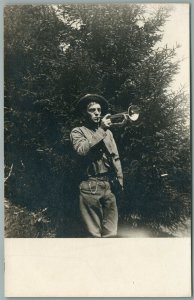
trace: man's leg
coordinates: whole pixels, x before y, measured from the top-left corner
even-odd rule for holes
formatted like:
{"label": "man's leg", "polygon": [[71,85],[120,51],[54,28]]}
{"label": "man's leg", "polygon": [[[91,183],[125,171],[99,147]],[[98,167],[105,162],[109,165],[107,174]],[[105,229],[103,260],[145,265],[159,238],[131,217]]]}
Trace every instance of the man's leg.
{"label": "man's leg", "polygon": [[90,187],[89,185],[89,181],[83,181],[80,185],[80,210],[82,219],[86,229],[90,236],[95,237],[101,237],[101,233],[102,229],[101,227],[102,219],[102,210],[101,205],[99,200],[101,196],[100,194],[100,190],[98,187],[97,182],[93,181],[90,181]]}
{"label": "man's leg", "polygon": [[116,237],[117,233],[118,219],[118,212],[115,195],[111,192],[110,185],[107,181],[106,183],[107,187],[105,195],[102,200],[103,213],[102,230],[102,237]]}

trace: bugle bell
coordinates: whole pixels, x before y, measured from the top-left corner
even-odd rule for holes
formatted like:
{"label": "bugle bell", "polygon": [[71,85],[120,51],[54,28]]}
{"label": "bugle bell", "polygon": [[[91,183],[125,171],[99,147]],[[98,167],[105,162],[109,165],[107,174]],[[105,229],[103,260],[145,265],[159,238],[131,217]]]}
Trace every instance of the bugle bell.
{"label": "bugle bell", "polygon": [[135,124],[138,121],[140,113],[140,109],[139,106],[135,105],[130,105],[132,106],[129,106],[127,111],[125,112],[118,113],[110,116],[111,122],[112,120],[112,125],[123,125],[127,123],[128,121]]}

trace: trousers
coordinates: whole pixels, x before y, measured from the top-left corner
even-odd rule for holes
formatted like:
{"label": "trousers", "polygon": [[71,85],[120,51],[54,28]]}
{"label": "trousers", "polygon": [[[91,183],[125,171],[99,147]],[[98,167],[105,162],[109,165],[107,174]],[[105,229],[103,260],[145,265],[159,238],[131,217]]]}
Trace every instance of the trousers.
{"label": "trousers", "polygon": [[118,213],[115,195],[112,192],[108,180],[104,180],[96,178],[91,178],[81,182],[79,186],[80,190],[80,207],[81,217],[86,229],[88,236],[95,237],[114,237],[117,235]]}

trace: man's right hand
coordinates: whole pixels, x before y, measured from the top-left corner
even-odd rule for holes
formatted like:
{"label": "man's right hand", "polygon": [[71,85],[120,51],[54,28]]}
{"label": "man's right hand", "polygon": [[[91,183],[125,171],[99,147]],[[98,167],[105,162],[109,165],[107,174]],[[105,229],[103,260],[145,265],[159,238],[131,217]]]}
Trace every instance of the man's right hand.
{"label": "man's right hand", "polygon": [[101,122],[100,127],[105,130],[109,128],[110,127],[112,123],[110,118],[111,114],[106,114],[101,120]]}

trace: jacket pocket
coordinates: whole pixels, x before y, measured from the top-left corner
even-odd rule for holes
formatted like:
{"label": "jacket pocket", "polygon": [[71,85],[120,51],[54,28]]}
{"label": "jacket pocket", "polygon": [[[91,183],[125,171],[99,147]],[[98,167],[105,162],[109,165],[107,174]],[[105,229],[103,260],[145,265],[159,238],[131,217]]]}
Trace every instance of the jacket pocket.
{"label": "jacket pocket", "polygon": [[89,190],[89,186],[88,181],[82,181],[79,185],[79,187],[80,191],[87,190]]}

